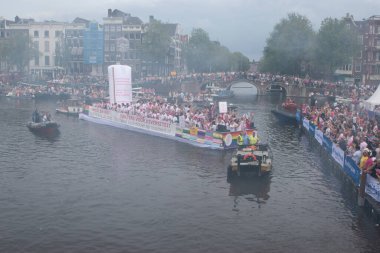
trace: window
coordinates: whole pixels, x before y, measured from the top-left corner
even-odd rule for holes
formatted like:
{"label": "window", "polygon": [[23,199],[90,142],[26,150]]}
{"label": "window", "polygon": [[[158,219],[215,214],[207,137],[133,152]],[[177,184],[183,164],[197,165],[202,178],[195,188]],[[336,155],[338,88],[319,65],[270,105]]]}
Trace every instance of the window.
{"label": "window", "polygon": [[39,42],[38,41],[34,41],[33,44],[34,49],[38,52],[36,52],[38,55],[39,49]]}
{"label": "window", "polygon": [[141,36],[138,32],[136,35],[136,39],[140,40]]}
{"label": "window", "polygon": [[55,37],[60,37],[62,33],[61,31],[55,31]]}
{"label": "window", "polygon": [[44,31],[44,37],[47,38],[49,37],[49,31]]}
{"label": "window", "polygon": [[39,57],[37,54],[34,58],[34,62],[35,66],[39,66]]}
{"label": "window", "polygon": [[364,39],[363,35],[359,35],[358,38],[359,44],[362,45],[364,44]]}
{"label": "window", "polygon": [[34,31],[34,37],[39,37],[39,32],[38,31]]}
{"label": "window", "polygon": [[361,72],[361,64],[359,63],[355,65],[355,72]]}
{"label": "window", "polygon": [[44,52],[49,52],[49,41],[45,41],[44,44]]}
{"label": "window", "polygon": [[50,64],[50,60],[49,56],[45,56],[45,66],[49,66]]}

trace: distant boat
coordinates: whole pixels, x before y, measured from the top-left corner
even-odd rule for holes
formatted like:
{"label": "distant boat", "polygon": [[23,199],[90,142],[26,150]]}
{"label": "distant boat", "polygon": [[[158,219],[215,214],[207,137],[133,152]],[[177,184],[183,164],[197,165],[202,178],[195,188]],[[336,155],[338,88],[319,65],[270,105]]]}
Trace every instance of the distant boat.
{"label": "distant boat", "polygon": [[216,98],[219,99],[223,99],[232,98],[234,96],[234,92],[231,90],[224,89],[224,90],[219,91],[219,94],[218,92]]}
{"label": "distant boat", "polygon": [[268,88],[267,86],[266,92],[271,93],[279,93],[284,91],[284,89],[281,85],[277,84],[271,84]]}
{"label": "distant boat", "polygon": [[69,99],[61,103],[60,106],[56,109],[56,113],[67,114],[65,115],[78,116],[80,112],[81,114],[83,111],[84,105],[82,101],[78,99]]}

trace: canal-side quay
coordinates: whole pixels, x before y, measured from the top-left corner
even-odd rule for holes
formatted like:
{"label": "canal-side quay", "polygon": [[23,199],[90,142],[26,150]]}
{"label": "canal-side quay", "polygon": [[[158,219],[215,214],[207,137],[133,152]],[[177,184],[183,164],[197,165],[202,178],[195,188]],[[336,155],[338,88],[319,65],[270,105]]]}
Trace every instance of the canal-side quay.
{"label": "canal-side quay", "polygon": [[303,118],[299,123],[299,127],[302,128],[302,132],[304,133],[313,149],[318,152],[326,167],[327,168],[331,168],[333,173],[348,185],[347,189],[352,192],[352,197],[356,199],[360,208],[363,208],[366,212],[374,221],[377,227],[380,222],[380,182],[369,175],[366,175],[365,186],[365,192],[362,199],[360,193],[361,171],[350,156],[345,155],[343,150],[337,145],[331,142],[331,140],[327,137],[313,124],[307,118]]}

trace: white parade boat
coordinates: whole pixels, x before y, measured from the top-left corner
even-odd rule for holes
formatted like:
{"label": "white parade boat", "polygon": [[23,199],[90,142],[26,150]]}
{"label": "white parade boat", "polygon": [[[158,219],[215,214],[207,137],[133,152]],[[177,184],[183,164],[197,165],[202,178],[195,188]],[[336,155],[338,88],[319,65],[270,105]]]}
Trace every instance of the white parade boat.
{"label": "white parade boat", "polygon": [[[181,128],[178,124],[145,117],[137,115],[132,115],[122,112],[100,108],[101,107],[90,106],[88,112],[89,113],[79,113],[79,119],[86,120],[92,122],[116,127],[147,134],[157,136],[182,142],[191,144],[198,147],[222,150],[229,149],[233,149],[237,147],[237,137],[240,135],[241,131],[233,132],[222,132],[202,130],[196,127],[190,128]],[[248,135],[251,135],[254,130],[246,130]]]}

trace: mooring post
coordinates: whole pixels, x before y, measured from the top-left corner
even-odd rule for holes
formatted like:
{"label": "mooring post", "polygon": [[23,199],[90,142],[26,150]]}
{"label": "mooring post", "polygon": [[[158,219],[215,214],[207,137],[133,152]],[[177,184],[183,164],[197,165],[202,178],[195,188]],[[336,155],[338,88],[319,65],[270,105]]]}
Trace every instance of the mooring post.
{"label": "mooring post", "polygon": [[358,205],[360,206],[364,206],[365,200],[365,190],[366,180],[366,176],[367,174],[362,170],[361,172],[360,183],[358,195]]}

